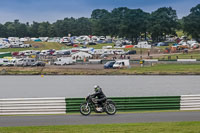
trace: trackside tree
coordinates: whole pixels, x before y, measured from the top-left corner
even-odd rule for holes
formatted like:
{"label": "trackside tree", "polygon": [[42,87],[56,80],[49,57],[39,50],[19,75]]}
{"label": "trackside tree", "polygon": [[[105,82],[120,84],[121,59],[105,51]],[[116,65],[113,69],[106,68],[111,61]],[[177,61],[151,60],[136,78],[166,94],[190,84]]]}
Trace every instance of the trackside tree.
{"label": "trackside tree", "polygon": [[175,10],[174,10],[170,7],[162,7],[164,8],[160,8],[153,12],[152,13],[150,17],[149,28],[148,28],[152,38],[155,41],[161,41],[165,40],[166,35],[176,35],[176,30],[178,27],[178,20],[177,15]]}
{"label": "trackside tree", "polygon": [[146,38],[146,36],[148,25],[148,21],[150,14],[142,11],[141,9],[130,9],[126,7],[119,7],[121,8],[116,8],[109,12],[107,10],[103,9],[98,9],[93,11],[91,17],[91,18],[93,22],[93,34],[96,35],[108,35],[113,36],[124,37],[129,39],[137,43],[138,39],[142,36],[140,35],[144,34]]}
{"label": "trackside tree", "polygon": [[199,4],[195,7],[194,7],[190,10],[190,14],[188,15],[189,16],[183,17],[183,29],[186,34],[187,32],[187,34],[192,36],[192,37],[200,42],[200,4]]}
{"label": "trackside tree", "polygon": [[3,24],[0,24],[0,37],[46,37],[60,37],[67,36],[69,33],[73,36],[86,35],[110,36],[115,37],[121,37],[129,39],[136,43],[141,39],[145,40],[151,37],[154,42],[161,41],[165,40],[166,35],[176,35],[176,30],[183,30],[186,34],[190,35],[198,41],[200,37],[200,4],[191,9],[189,15],[184,17],[178,20],[177,16],[176,11],[170,7],[163,7],[158,9],[151,13],[144,12],[142,9],[130,9],[126,7],[122,7],[116,8],[110,11],[103,9],[97,9],[92,11],[90,18],[83,17],[79,18],[67,17],[62,20],[58,20],[53,23],[47,22],[37,22],[33,21],[32,23],[22,23],[18,20],[14,20],[14,22],[7,22]]}
{"label": "trackside tree", "polygon": [[93,11],[91,15],[92,27],[92,33],[95,35],[104,36],[109,35],[113,32],[111,30],[112,24],[110,23],[111,21],[111,15],[107,10],[103,9],[97,9]]}

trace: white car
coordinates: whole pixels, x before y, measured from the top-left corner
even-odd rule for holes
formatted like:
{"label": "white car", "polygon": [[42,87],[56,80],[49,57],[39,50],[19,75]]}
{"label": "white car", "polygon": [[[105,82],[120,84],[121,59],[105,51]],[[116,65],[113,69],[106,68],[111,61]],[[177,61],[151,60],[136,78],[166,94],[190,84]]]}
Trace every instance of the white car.
{"label": "white car", "polygon": [[64,58],[58,58],[57,61],[54,62],[54,65],[66,65],[73,64],[73,61],[71,57],[64,57],[66,58],[62,57]]}
{"label": "white car", "polygon": [[9,60],[7,59],[0,59],[0,66],[7,66],[9,62]]}
{"label": "white car", "polygon": [[129,67],[130,65],[130,64],[129,60],[117,60],[113,66],[113,68],[118,68]]}

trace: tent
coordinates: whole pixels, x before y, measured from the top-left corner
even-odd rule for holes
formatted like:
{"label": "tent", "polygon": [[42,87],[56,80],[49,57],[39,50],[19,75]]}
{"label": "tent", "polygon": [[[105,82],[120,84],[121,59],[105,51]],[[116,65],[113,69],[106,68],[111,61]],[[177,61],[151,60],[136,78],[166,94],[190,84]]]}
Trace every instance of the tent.
{"label": "tent", "polygon": [[84,52],[79,52],[74,54],[73,53],[72,58],[77,59],[83,60],[85,58],[92,58],[92,55]]}
{"label": "tent", "polygon": [[0,58],[8,57],[12,57],[12,54],[9,52],[0,52]]}
{"label": "tent", "polygon": [[160,42],[156,45],[159,46],[169,46],[169,44],[165,42]]}
{"label": "tent", "polygon": [[141,41],[140,43],[139,41],[137,45],[135,45],[135,48],[151,48],[151,44],[150,46],[147,41]]}
{"label": "tent", "polygon": [[37,42],[41,42],[43,40],[39,39],[36,39],[33,41]]}

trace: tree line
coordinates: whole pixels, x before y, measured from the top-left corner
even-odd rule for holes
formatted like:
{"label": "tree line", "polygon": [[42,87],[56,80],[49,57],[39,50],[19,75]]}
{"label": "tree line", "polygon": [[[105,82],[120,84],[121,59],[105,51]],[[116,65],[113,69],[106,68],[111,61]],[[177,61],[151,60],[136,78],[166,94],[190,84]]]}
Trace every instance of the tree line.
{"label": "tree line", "polygon": [[155,41],[160,41],[165,40],[166,35],[176,35],[176,30],[183,30],[185,34],[190,35],[195,39],[199,41],[200,35],[200,4],[199,4],[191,9],[189,15],[182,18],[183,19],[178,19],[176,11],[170,7],[162,7],[151,13],[145,12],[140,9],[130,9],[126,7],[122,7],[116,8],[110,11],[103,9],[99,9],[93,10],[90,18],[80,17],[82,18],[65,18],[62,20],[58,20],[54,23],[44,22],[39,23],[34,21],[32,24],[26,23],[22,23],[18,20],[14,20],[14,22],[7,22],[4,24],[0,24],[0,37],[54,37],[59,37],[68,36],[69,33],[73,36],[86,35],[98,35],[102,36],[123,37],[131,40],[135,42],[141,39],[147,39],[147,37],[151,37]]}

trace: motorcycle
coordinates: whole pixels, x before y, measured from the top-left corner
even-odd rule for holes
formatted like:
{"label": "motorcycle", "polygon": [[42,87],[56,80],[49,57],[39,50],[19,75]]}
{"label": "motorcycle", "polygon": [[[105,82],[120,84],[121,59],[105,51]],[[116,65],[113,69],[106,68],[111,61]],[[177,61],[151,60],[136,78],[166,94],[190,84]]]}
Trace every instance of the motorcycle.
{"label": "motorcycle", "polygon": [[110,99],[108,99],[106,98],[102,105],[103,106],[99,106],[99,105],[96,98],[94,98],[90,95],[85,98],[86,102],[82,103],[80,106],[80,113],[85,116],[91,115],[89,114],[93,111],[92,110],[97,113],[101,113],[105,112],[109,115],[113,115],[115,114],[117,110],[114,102]]}

